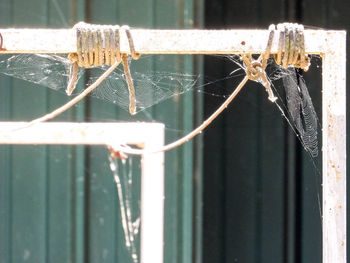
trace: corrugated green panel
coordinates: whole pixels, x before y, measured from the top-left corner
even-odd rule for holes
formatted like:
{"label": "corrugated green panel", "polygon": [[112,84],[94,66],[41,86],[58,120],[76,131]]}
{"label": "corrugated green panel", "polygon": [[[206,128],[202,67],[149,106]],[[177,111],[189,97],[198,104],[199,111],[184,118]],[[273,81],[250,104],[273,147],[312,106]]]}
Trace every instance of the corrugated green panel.
{"label": "corrugated green panel", "polygon": [[[186,149],[174,150],[166,155],[165,223],[165,262],[191,262],[192,204],[192,145],[188,144]],[[117,219],[117,201],[116,192],[112,190],[114,180],[106,175],[90,176],[96,174],[103,174],[103,168],[106,163],[106,150],[100,156],[95,150],[91,150],[90,157],[89,237],[90,259],[110,262],[108,258],[103,258],[103,251],[113,251],[113,248],[117,248],[116,253],[122,248],[111,239],[117,235],[114,231],[118,231],[118,221],[112,225],[112,221]],[[92,1],[89,7],[89,20],[94,23],[127,24],[132,27],[157,28],[171,28],[184,27],[184,3],[168,1],[145,1],[141,4],[128,1],[108,1],[105,6],[101,6],[99,1]],[[191,95],[183,100],[178,98],[153,107],[151,113],[152,119],[166,123],[170,130],[167,130],[167,141],[171,141],[180,136],[182,132],[171,133],[172,130],[189,131],[192,127],[192,99]],[[139,71],[143,72],[152,70],[166,72],[192,72],[192,60],[187,58],[181,58],[177,56],[166,56],[158,55],[152,59],[133,61],[131,65],[133,71]],[[90,100],[89,118],[96,120],[100,119],[105,120],[107,115],[108,120],[124,119],[128,114],[113,105],[109,105],[105,102],[94,100]],[[99,227],[97,219],[93,216],[97,213],[108,221],[105,228]],[[186,19],[192,14],[192,7],[186,7],[189,13]],[[103,193],[103,189],[109,189],[108,193]],[[114,200],[107,196],[114,194]],[[110,206],[111,211],[105,207]]]}
{"label": "corrugated green panel", "polygon": [[[229,262],[321,262],[321,227],[320,202],[321,198],[319,166],[315,168],[313,162],[301,146],[295,134],[280,114],[276,107],[267,101],[265,91],[249,82],[246,87],[233,102],[226,113],[206,133],[204,157],[205,190],[204,227],[204,262],[214,262],[218,261]],[[325,25],[325,17],[331,17],[330,12],[338,19],[342,17],[331,11],[330,2],[326,1],[319,5],[312,1],[272,1],[268,6],[260,1],[224,1],[207,1],[207,18],[208,26],[219,28],[223,27],[266,28],[272,23],[301,20],[304,24]],[[316,60],[314,65],[305,75],[309,90],[317,112],[320,113],[321,97],[319,67],[321,63]],[[225,71],[223,65],[208,59],[207,74]],[[207,100],[209,112],[213,111],[210,99]],[[280,92],[280,85],[276,84],[276,89]]]}
{"label": "corrugated green panel", "polygon": [[[47,148],[44,146],[37,147],[31,146],[15,146],[12,151],[11,160],[13,166],[11,176],[11,204],[12,209],[11,214],[11,254],[12,262],[20,262],[25,260],[28,262],[45,262],[47,257],[47,197],[47,158],[46,160]],[[11,110],[12,120],[19,120],[30,119],[46,112],[46,90],[20,80],[13,80],[12,93]],[[47,20],[47,4],[40,1],[13,1],[13,23],[17,26],[36,26],[45,25]],[[24,16],[25,12],[36,14],[36,17]]]}
{"label": "corrugated green panel", "polygon": [[[165,218],[165,262],[187,262],[192,261],[192,177],[193,172],[192,161],[192,141],[186,145],[170,152],[166,153]],[[165,104],[157,105],[154,112],[157,120],[165,122],[170,129],[166,137],[166,141],[170,142],[190,131],[192,127],[193,116],[192,112],[193,108],[193,100],[192,93],[188,93]],[[155,1],[155,28],[180,28],[189,27],[189,17],[193,18],[193,11],[189,1]],[[157,56],[155,63],[155,71],[161,71],[180,72],[193,73],[193,57],[172,56],[168,58],[164,56]]]}
{"label": "corrugated green panel", "polygon": [[[78,191],[75,174],[81,175],[81,171],[76,171],[76,162],[84,160],[77,154],[80,150],[65,146],[13,146],[15,147],[1,146],[1,171],[0,175],[1,187],[0,209],[2,214],[0,221],[0,246],[1,262],[75,262],[78,247],[75,243],[75,230],[83,218],[76,220],[77,211],[75,194],[84,195]],[[65,95],[50,90],[46,88],[23,81],[1,76],[1,120],[30,120],[42,115],[64,103],[67,99]],[[20,27],[66,27],[71,26],[71,1],[40,1],[1,1],[1,27],[13,26]],[[59,117],[60,120],[69,120],[73,110]]]}
{"label": "corrugated green panel", "polygon": [[[192,240],[193,248],[193,262],[198,263],[202,262],[203,248],[202,244],[203,240],[202,236],[203,230],[203,134],[199,134],[193,141],[194,146],[193,159],[193,208],[192,212],[193,220],[193,242]],[[194,94],[194,98],[193,103],[194,103],[193,122],[194,127],[198,127],[202,123],[203,119],[204,100],[202,93],[199,92]],[[194,0],[193,14],[194,28],[204,28],[204,0]],[[194,60],[193,69],[195,74],[202,75],[203,77],[204,61],[204,56],[197,56]],[[202,77],[198,81],[198,86],[202,85],[204,81]]]}
{"label": "corrugated green panel", "polygon": [[[285,262],[285,256],[283,240],[285,240],[285,216],[284,203],[285,193],[284,184],[286,179],[284,157],[282,153],[286,151],[284,143],[285,137],[284,133],[285,129],[284,125],[285,121],[281,118],[279,110],[267,98],[265,91],[258,93],[258,107],[257,115],[258,119],[257,130],[259,134],[258,141],[259,146],[258,157],[258,172],[256,175],[257,184],[259,184],[258,189],[257,198],[260,198],[257,209],[260,214],[258,217],[259,227],[257,228],[260,232],[256,244],[258,252],[257,261],[266,262]],[[283,11],[283,3],[277,0],[269,2],[274,8],[267,8],[265,4],[260,3],[258,11],[258,22],[261,26],[266,27],[271,23],[277,23]]]}
{"label": "corrugated green panel", "polygon": [[[30,262],[126,262],[130,261],[125,250],[125,244],[120,220],[117,191],[110,171],[107,150],[100,147],[90,148],[87,155],[87,166],[84,161],[84,150],[80,147],[56,146],[18,146],[12,147],[0,146],[0,163],[1,167],[0,182],[1,187],[0,200],[0,254],[5,263]],[[0,26],[5,27],[9,25],[31,27],[69,27],[78,20],[87,18],[89,22],[105,24],[128,24],[135,27],[157,28],[175,28],[192,27],[193,6],[191,1],[145,1],[141,4],[128,1],[100,1],[71,1],[41,0],[31,1],[17,0],[1,2]],[[167,262],[190,262],[192,258],[192,143],[166,154],[166,173],[165,258]],[[1,77],[0,82],[1,118],[9,120],[29,120],[42,115],[62,105],[67,99],[65,95],[19,80]],[[174,99],[151,110],[150,119],[166,122],[170,128],[167,132],[167,141],[172,141],[192,129],[193,115],[193,97],[191,93],[187,97]],[[61,116],[56,120],[84,119],[84,110],[88,113],[86,120],[91,121],[118,121],[129,114],[112,105],[99,100],[88,100],[87,104],[82,103]],[[141,60],[132,62],[132,69],[137,71],[148,70],[191,73],[193,69],[192,57],[164,56],[156,57],[152,60]]]}
{"label": "corrugated green panel", "polygon": [[[126,249],[124,235],[122,228],[118,195],[114,179],[109,167],[108,152],[106,149],[91,147],[88,152],[88,183],[87,224],[87,239],[86,250],[87,260],[91,262],[131,262],[131,258]],[[104,5],[101,5],[101,1],[91,1],[87,6],[87,21],[92,23],[107,24],[120,24],[120,13],[123,12],[119,2],[114,0],[104,1]],[[88,101],[88,117],[89,121],[118,121],[121,109],[115,105],[107,102],[94,99]]]}
{"label": "corrugated green panel", "polygon": [[[192,262],[192,216],[193,162],[192,141],[183,146],[166,154],[165,217],[165,262]],[[169,130],[165,140],[169,142],[183,135],[191,130],[193,126],[193,93],[187,93],[178,98],[176,98],[168,103],[157,105],[154,112],[157,120],[163,120],[171,128],[179,132],[170,132]],[[193,12],[192,1],[155,1],[155,28],[184,28],[192,26],[193,16]],[[155,71],[183,72],[189,74],[193,74],[193,56],[174,56],[163,59],[162,56],[157,56],[155,63]]]}
{"label": "corrugated green panel", "polygon": [[[284,249],[285,235],[285,207],[284,199],[285,167],[284,122],[275,106],[268,102],[265,90],[252,82],[248,82],[246,86],[228,108],[206,133],[204,141],[204,178],[205,182],[204,207],[204,251],[203,262],[284,262],[285,253]],[[206,14],[207,27],[223,28],[247,28],[266,27],[280,18],[284,7],[280,1],[272,1],[273,11],[259,1],[252,0],[243,2],[223,1],[207,1]],[[232,72],[234,65],[208,58],[205,74],[221,76]],[[226,86],[226,94],[230,94],[238,83],[230,78]],[[217,105],[212,105],[212,99],[207,97],[207,115],[216,109]]]}
{"label": "corrugated green panel", "polygon": [[[72,165],[73,163],[72,172],[74,176],[72,183],[72,221],[72,262],[77,263],[81,263],[85,262],[86,232],[85,234],[86,222],[86,200],[87,196],[86,189],[86,173],[85,169],[86,161],[86,147],[82,146],[74,146],[72,152]],[[69,12],[73,25],[79,21],[84,21],[86,16],[86,4],[84,0],[69,1]],[[81,122],[85,120],[85,101],[82,101],[72,110],[74,114],[74,121],[79,121]],[[84,81],[82,81],[78,84],[78,88],[82,89],[85,85]],[[84,79],[85,75],[81,78]]]}
{"label": "corrugated green panel", "polygon": [[[0,148],[0,219],[0,253],[3,263],[9,263],[11,259],[11,230],[10,232],[11,224],[11,171],[11,147],[2,145]],[[0,76],[0,96],[1,100],[0,107],[0,118],[7,121],[10,117],[11,99],[12,94],[10,89],[11,83],[10,77]],[[0,11],[0,24],[8,27],[11,23],[11,19],[12,1],[2,1]]]}
{"label": "corrugated green panel", "polygon": [[[214,128],[207,131],[204,138],[204,150],[208,155],[204,157],[205,183],[204,224],[204,235],[205,240],[203,261],[208,262],[220,261],[225,262],[260,262],[258,237],[255,233],[260,232],[262,227],[259,218],[262,206],[260,197],[262,193],[259,182],[262,171],[259,168],[259,157],[261,149],[259,132],[256,127],[259,122],[260,96],[266,97],[263,89],[253,83],[249,83],[227,109],[214,124]],[[254,0],[253,1],[216,3],[209,2],[206,10],[214,10],[212,14],[208,11],[208,19],[212,19],[210,26],[232,28],[256,23],[257,18],[255,10],[244,14],[243,20],[241,11],[247,6],[257,6]],[[234,66],[228,63],[218,62],[211,63],[208,57],[207,64],[208,74],[228,74],[232,71]],[[224,94],[230,94],[239,82],[232,79],[224,84],[225,88]],[[216,105],[209,108],[208,115],[218,107]],[[213,250],[207,249],[212,246]]]}
{"label": "corrugated green panel", "polygon": [[[49,146],[47,153],[47,201],[47,245],[48,249],[47,254],[47,262],[68,262],[73,260],[77,251],[73,251],[75,244],[74,238],[76,209],[74,201],[76,196],[75,181],[74,175],[80,175],[74,173],[74,162],[77,158],[74,154],[73,147],[67,146]],[[47,12],[47,26],[60,28],[73,26],[70,19],[70,1],[48,1]],[[55,92],[49,92],[46,98],[48,107],[48,111],[52,111],[67,101],[67,95]],[[64,121],[72,119],[74,111],[72,110],[58,117],[54,121]],[[83,161],[81,158],[79,161]]]}
{"label": "corrugated green panel", "polygon": [[8,146],[0,146],[0,165],[1,169],[0,182],[0,233],[1,233],[0,238],[0,254],[4,263],[10,262],[11,256],[11,241],[12,239],[10,230],[11,224],[11,196],[10,177],[11,169],[9,165],[11,160],[10,155],[11,155],[10,150]]}

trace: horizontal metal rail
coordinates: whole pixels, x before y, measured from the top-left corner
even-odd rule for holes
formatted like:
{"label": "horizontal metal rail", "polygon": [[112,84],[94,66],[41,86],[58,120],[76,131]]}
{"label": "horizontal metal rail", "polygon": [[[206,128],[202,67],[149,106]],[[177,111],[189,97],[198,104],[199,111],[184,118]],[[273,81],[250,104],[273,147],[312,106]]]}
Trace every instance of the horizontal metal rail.
{"label": "horizontal metal rail", "polygon": [[[131,29],[131,33],[135,44],[135,49],[138,53],[145,54],[239,54],[243,52],[257,53],[261,53],[265,51],[269,30],[164,30],[142,29]],[[77,51],[76,36],[76,31],[73,29],[0,29],[0,33],[3,39],[3,44],[0,53],[73,53]],[[337,31],[311,30],[305,30],[305,51],[310,54],[313,53],[317,54],[325,52],[324,48],[329,35]],[[120,49],[122,53],[129,53],[129,44],[125,33],[121,30],[120,42],[121,44]],[[278,47],[278,36],[276,33],[272,46],[271,52],[276,54]]]}

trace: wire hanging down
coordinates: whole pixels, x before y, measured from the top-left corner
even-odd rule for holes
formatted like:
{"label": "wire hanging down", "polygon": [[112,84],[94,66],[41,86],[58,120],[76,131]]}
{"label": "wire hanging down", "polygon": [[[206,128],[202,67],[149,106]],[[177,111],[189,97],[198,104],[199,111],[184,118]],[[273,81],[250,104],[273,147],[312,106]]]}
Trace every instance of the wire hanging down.
{"label": "wire hanging down", "polygon": [[[77,31],[82,33],[77,33],[77,38],[78,54],[69,54],[72,64],[70,80],[66,91],[69,95],[75,88],[77,76],[77,64],[83,65],[85,67],[89,67],[96,63],[102,64],[106,62],[110,63],[111,60],[115,60],[114,64],[109,67],[97,80],[78,95],[68,102],[50,113],[31,121],[23,128],[52,119],[59,115],[70,108],[85,97],[99,86],[103,80],[107,78],[120,63],[119,56],[120,52],[119,47],[119,37],[113,38],[113,34],[113,30],[107,30],[103,31],[108,35],[107,37],[110,41],[115,43],[109,46],[110,50],[105,50],[106,43],[105,42],[106,39],[97,37],[102,35],[102,30],[106,29],[106,26],[92,25],[81,22],[76,25]],[[129,90],[129,110],[130,114],[135,114],[135,101],[136,101],[134,88],[127,62],[127,55],[124,53],[122,59]],[[128,26],[122,26],[128,38],[130,47],[130,51],[134,59],[138,59],[140,55],[135,52],[132,36]],[[118,32],[115,36],[119,36],[119,27],[115,27]],[[104,48],[104,53],[101,56],[100,49]],[[111,46],[116,48],[112,51]],[[111,54],[115,54],[115,56],[111,56]],[[104,43],[103,47],[100,46]],[[95,43],[95,49],[93,43]]]}
{"label": "wire hanging down", "polygon": [[[272,42],[276,29],[275,25],[270,25],[269,29],[270,31],[267,46],[265,52],[260,55],[258,59],[254,60],[252,54],[243,53],[241,56],[245,66],[246,75],[230,96],[226,100],[215,112],[198,127],[188,134],[180,139],[174,142],[164,146],[158,149],[146,151],[122,146],[113,146],[116,152],[122,152],[128,154],[133,154],[138,155],[163,151],[167,151],[175,148],[186,142],[194,137],[202,131],[229,105],[246,83],[249,80],[257,81],[263,85],[268,93],[268,97],[271,102],[274,102],[278,99],[274,95],[272,90],[270,81],[267,76],[265,70],[267,65],[267,61],[271,54],[271,48]],[[277,25],[277,31],[279,34],[279,49],[277,55],[273,57],[278,65],[282,64],[283,68],[288,68],[288,66],[301,68],[307,70],[310,63],[309,57],[305,53],[304,35],[303,26],[301,25],[289,23],[286,23]],[[312,156],[317,149],[317,134],[316,136],[316,143],[313,137],[310,143],[306,143],[309,139],[301,136],[304,145],[311,145],[306,149],[313,151]],[[301,135],[309,136],[311,132],[300,132]],[[312,103],[307,103],[310,108],[311,106],[314,114]],[[298,127],[302,128],[301,123]]]}
{"label": "wire hanging down", "polygon": [[[106,65],[110,66],[116,63],[118,64],[122,61],[126,78],[129,91],[129,111],[132,115],[136,113],[136,105],[135,90],[130,72],[126,54],[121,54],[120,49],[120,28],[118,25],[114,26],[110,26],[94,25],[81,22],[74,26],[77,32],[77,53],[70,53],[69,58],[72,63],[72,66],[70,80],[66,90],[67,94],[70,95],[74,90],[77,82],[78,66],[88,68],[92,66],[99,66]],[[136,53],[130,29],[127,25],[120,27],[125,31],[129,44],[131,56],[136,61],[140,56],[140,54]]]}
{"label": "wire hanging down", "polygon": [[[276,64],[281,65],[286,69],[290,66],[303,69],[305,71],[307,71],[310,64],[310,59],[305,53],[304,30],[303,25],[292,23],[283,23],[277,25],[277,30],[279,33],[279,37],[278,52],[274,57]],[[271,30],[275,26],[271,24],[270,28],[270,32],[274,32],[276,30]]]}

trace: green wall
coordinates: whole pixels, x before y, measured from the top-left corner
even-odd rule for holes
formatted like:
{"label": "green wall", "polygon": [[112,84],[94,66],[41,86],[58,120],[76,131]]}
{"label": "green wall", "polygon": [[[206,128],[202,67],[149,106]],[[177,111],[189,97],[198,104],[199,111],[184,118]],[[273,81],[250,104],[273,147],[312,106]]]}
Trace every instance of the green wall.
{"label": "green wall", "polygon": [[[115,185],[109,168],[108,151],[103,147],[49,146],[0,146],[0,262],[5,263],[28,262],[131,262],[127,254],[122,252],[123,240],[120,232],[119,207]],[[183,28],[192,27],[198,17],[198,9],[194,15],[193,1],[185,0],[174,1],[154,0],[137,1],[115,0],[78,0],[74,1],[40,0],[29,1],[23,0],[3,0],[0,4],[0,28],[13,27],[70,27],[82,20],[93,23],[110,24],[127,24],[132,27],[155,28]],[[191,142],[166,154],[165,169],[165,262],[192,262],[192,242],[193,150],[193,143]],[[30,120],[46,113],[67,101],[67,96],[24,81],[0,76],[0,117],[2,121]],[[150,118],[161,122],[165,121],[172,131],[167,134],[166,141],[171,141],[192,128],[194,120],[194,97],[190,94],[182,98],[152,107]],[[92,99],[88,99],[59,117],[55,121],[115,121],[127,115],[114,105]],[[193,73],[196,69],[192,57],[165,56],[156,56],[151,60],[133,64],[136,70],[150,69],[160,71]]]}
{"label": "green wall", "polygon": [[[319,158],[312,160],[305,151],[276,106],[267,100],[266,92],[261,86],[250,82],[240,93],[227,109],[205,133],[204,140],[204,177],[203,240],[203,263],[222,262],[277,262],[293,263],[298,262],[307,263],[322,262],[322,218],[321,213],[322,199],[321,136],[319,138]],[[205,2],[205,28],[254,28],[267,29],[270,24],[291,21],[318,28],[349,30],[350,26],[348,17],[350,6],[348,1],[284,0],[247,0],[243,1],[218,0]],[[303,74],[319,118],[321,123],[322,87],[321,79],[322,65],[321,58],[313,59],[311,69]],[[233,71],[234,63],[218,61],[210,57],[205,59],[205,74],[215,79]],[[205,100],[204,115],[213,112],[217,105],[213,103],[211,96],[206,96]],[[223,94],[231,94],[235,84],[230,80],[223,84]],[[281,87],[279,83],[275,88],[281,92]],[[317,131],[321,135],[321,128]]]}

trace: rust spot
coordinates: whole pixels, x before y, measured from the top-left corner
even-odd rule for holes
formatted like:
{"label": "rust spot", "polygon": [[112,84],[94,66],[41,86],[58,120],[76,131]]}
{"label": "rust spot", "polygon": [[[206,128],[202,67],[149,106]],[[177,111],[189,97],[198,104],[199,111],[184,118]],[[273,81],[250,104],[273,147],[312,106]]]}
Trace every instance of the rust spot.
{"label": "rust spot", "polygon": [[335,179],[338,180],[342,178],[342,174],[341,173],[337,168],[337,167],[333,162],[332,160],[329,160],[330,167],[334,170],[335,174]]}
{"label": "rust spot", "polygon": [[110,155],[112,158],[119,159],[125,159],[123,160],[127,159],[127,155],[119,151],[115,150],[110,146],[108,146],[108,150],[110,151]]}
{"label": "rust spot", "polygon": [[246,43],[247,42],[243,41],[242,40],[241,45],[245,45]]}
{"label": "rust spot", "polygon": [[4,40],[3,42],[3,37],[1,33],[0,34],[0,51],[5,51],[8,49],[4,48],[3,44]]}

